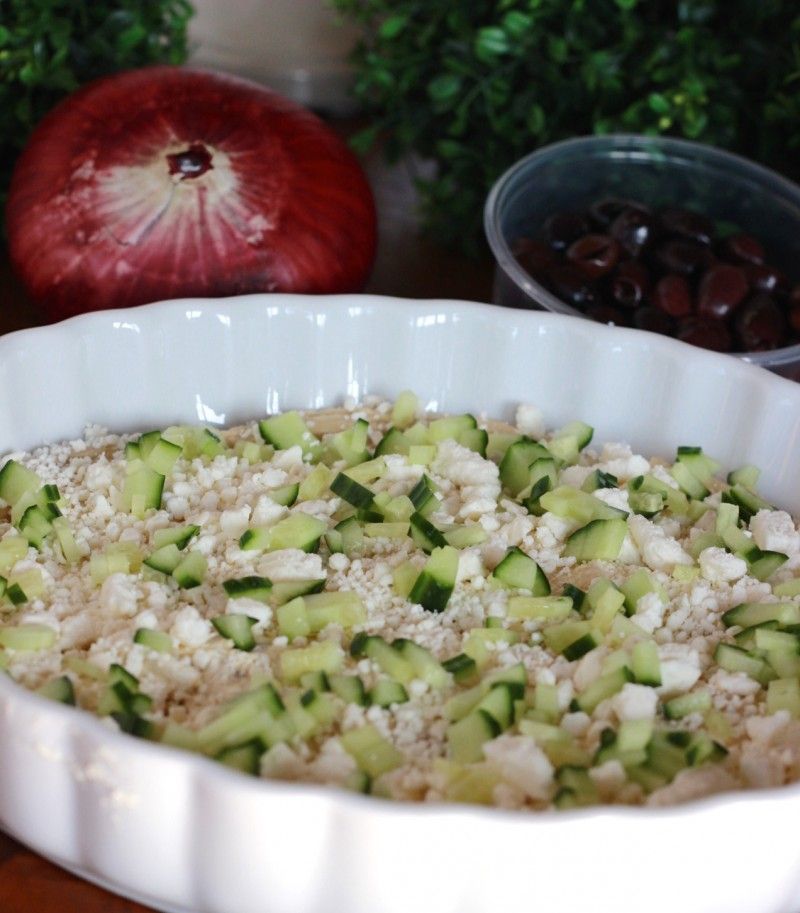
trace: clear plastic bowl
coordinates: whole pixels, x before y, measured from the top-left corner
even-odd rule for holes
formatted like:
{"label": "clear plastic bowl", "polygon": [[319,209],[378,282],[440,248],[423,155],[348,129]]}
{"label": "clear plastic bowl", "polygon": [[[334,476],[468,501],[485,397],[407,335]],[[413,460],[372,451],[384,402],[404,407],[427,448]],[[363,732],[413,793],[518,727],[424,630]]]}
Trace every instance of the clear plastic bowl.
{"label": "clear plastic bowl", "polygon": [[[484,214],[484,228],[496,261],[493,301],[504,306],[542,309],[586,319],[582,313],[560,300],[530,276],[512,255],[510,244],[519,237],[536,235],[547,217],[558,210],[580,209],[603,196],[618,196],[638,200],[654,208],[677,205],[702,212],[716,222],[731,222],[762,240],[769,262],[800,282],[800,187],[773,172],[738,156],[711,147],[682,140],[634,135],[609,135],[578,138],[547,146],[518,161],[497,180],[488,197]],[[735,353],[738,357],[794,379],[800,379],[800,343],[767,352]]]}

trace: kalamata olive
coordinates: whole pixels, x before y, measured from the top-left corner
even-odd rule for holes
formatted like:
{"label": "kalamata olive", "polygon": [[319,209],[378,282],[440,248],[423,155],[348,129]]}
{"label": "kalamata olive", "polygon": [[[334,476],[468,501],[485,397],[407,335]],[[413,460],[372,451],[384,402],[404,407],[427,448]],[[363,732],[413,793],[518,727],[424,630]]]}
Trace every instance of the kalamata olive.
{"label": "kalamata olive", "polygon": [[713,223],[706,217],[696,212],[680,208],[670,208],[662,211],[659,217],[659,221],[662,228],[667,234],[675,235],[705,245],[710,245],[714,232]]}
{"label": "kalamata olive", "polygon": [[799,301],[790,305],[788,313],[789,321],[791,327],[796,333],[800,333],[800,301]]}
{"label": "kalamata olive", "polygon": [[512,246],[512,252],[518,262],[528,273],[531,277],[536,278],[543,276],[547,269],[553,262],[555,255],[551,247],[539,240],[528,238],[519,238]]}
{"label": "kalamata olive", "polygon": [[637,328],[666,335],[673,335],[675,328],[674,322],[668,314],[658,308],[650,306],[645,306],[638,309],[634,316],[634,324]]}
{"label": "kalamata olive", "polygon": [[678,325],[677,338],[690,344],[720,352],[731,352],[732,344],[731,334],[724,322],[701,317],[692,316],[685,319]]}
{"label": "kalamata olive", "polygon": [[616,239],[629,255],[636,257],[652,240],[655,233],[653,216],[641,208],[632,206],[625,209],[614,221],[611,225],[609,231],[612,237]]}
{"label": "kalamata olive", "polygon": [[763,264],[753,264],[749,263],[742,266],[752,289],[757,292],[787,294],[789,290],[789,284],[785,275],[776,268]]}
{"label": "kalamata olive", "polygon": [[720,263],[706,271],[699,284],[697,296],[697,312],[702,316],[714,319],[726,319],[741,303],[750,291],[746,276],[742,268],[730,264]]}
{"label": "kalamata olive", "polygon": [[610,281],[609,292],[613,305],[629,310],[634,310],[642,304],[645,298],[645,291],[642,283],[632,276],[623,273],[614,275]]}
{"label": "kalamata olive", "polygon": [[620,247],[617,241],[607,235],[599,234],[587,234],[572,243],[566,252],[567,259],[574,263],[587,277],[593,279],[598,278],[610,272],[619,260],[620,252]]}
{"label": "kalamata olive", "polygon": [[598,299],[596,292],[592,284],[581,271],[572,265],[562,264],[554,264],[548,271],[548,285],[557,297],[576,308],[583,310],[589,306],[597,303]]}
{"label": "kalamata olive", "polygon": [[764,262],[765,256],[764,248],[758,240],[751,235],[742,233],[730,236],[724,239],[719,246],[723,257],[737,263],[745,263],[760,264]]}
{"label": "kalamata olive", "polygon": [[684,277],[676,274],[668,274],[659,280],[651,296],[652,304],[666,314],[676,318],[684,317],[690,314],[692,310],[692,298],[690,286]]}
{"label": "kalamata olive", "polygon": [[664,272],[674,273],[688,277],[700,271],[708,265],[708,250],[695,242],[673,239],[664,243],[657,248],[654,255],[655,262]]}
{"label": "kalamata olive", "polygon": [[631,207],[636,208],[637,204],[629,200],[613,197],[607,197],[601,199],[590,205],[588,212],[590,217],[600,228],[605,229],[626,209]]}
{"label": "kalamata olive", "polygon": [[586,316],[597,322],[619,326],[630,326],[630,320],[622,311],[609,305],[603,304],[593,304],[585,309]]}
{"label": "kalamata olive", "polygon": [[735,320],[735,327],[741,351],[765,351],[777,348],[785,343],[787,335],[787,327],[786,320],[782,311],[771,297],[762,292],[750,298],[742,307]]}
{"label": "kalamata olive", "polygon": [[548,218],[544,225],[544,238],[554,250],[563,251],[574,241],[591,230],[587,217],[578,212],[562,212],[555,214]]}

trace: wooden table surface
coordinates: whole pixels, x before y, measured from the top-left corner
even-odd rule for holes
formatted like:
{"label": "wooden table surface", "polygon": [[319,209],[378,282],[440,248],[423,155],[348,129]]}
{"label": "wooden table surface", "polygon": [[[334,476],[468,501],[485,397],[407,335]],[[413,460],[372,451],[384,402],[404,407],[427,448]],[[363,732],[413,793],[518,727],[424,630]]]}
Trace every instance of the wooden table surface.
{"label": "wooden table surface", "polygon": [[[441,248],[418,235],[413,188],[403,167],[388,168],[376,155],[367,160],[366,166],[375,194],[378,211],[380,239],[376,264],[366,292],[414,298],[449,298],[490,301],[492,265],[489,259],[476,262]],[[0,832],[0,913],[149,913],[149,908],[115,896],[56,867]],[[11,273],[5,253],[0,250],[0,334],[36,325],[43,322]]]}

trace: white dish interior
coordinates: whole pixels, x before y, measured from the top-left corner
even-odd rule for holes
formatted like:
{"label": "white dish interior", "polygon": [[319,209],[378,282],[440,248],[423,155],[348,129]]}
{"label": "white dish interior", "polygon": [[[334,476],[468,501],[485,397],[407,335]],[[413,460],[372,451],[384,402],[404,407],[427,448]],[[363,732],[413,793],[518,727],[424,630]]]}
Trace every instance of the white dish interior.
{"label": "white dish interior", "polygon": [[[229,913],[436,910],[469,913],[532,904],[546,910],[647,908],[653,913],[794,913],[800,904],[800,850],[792,840],[762,838],[788,833],[800,809],[800,788],[725,796],[668,810],[602,808],[584,812],[530,815],[462,807],[398,805],[314,787],[251,780],[199,758],[117,734],[94,718],[45,701],[0,678],[0,825],[38,850],[89,876],[162,908]],[[753,462],[763,470],[762,492],[781,506],[800,511],[800,387],[746,364],[639,331],[612,329],[555,315],[452,302],[414,302],[355,296],[324,298],[258,295],[240,299],[179,301],[127,311],[106,312],[0,338],[0,453],[76,436],[90,420],[121,432],[192,420],[221,425],[290,407],[316,408],[372,393],[391,395],[412,387],[430,409],[509,417],[520,400],[540,405],[550,426],[578,417],[595,425],[598,440],[626,440],[641,452],[671,455],[679,444],[700,444],[729,468]],[[760,839],[747,841],[747,862],[730,873],[734,835],[756,830]]]}

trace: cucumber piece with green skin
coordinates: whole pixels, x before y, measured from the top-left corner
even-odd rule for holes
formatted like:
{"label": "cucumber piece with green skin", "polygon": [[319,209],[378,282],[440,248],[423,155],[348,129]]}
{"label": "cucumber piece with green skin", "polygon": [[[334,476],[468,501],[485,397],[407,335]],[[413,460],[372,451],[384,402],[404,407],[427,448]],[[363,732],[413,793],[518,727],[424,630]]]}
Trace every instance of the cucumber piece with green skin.
{"label": "cucumber piece with green skin", "polygon": [[377,682],[369,692],[369,701],[372,705],[385,708],[395,704],[399,704],[407,702],[409,698],[408,694],[404,686],[399,682],[389,679],[382,679]]}
{"label": "cucumber piece with green skin", "polygon": [[478,671],[477,664],[473,658],[463,653],[461,653],[442,662],[441,665],[444,670],[452,675],[454,681],[459,684],[467,684],[471,682],[476,678]]}
{"label": "cucumber piece with green skin", "polygon": [[338,674],[328,675],[331,691],[348,704],[352,703],[361,706],[368,706],[368,701],[367,694],[362,679],[356,675]]}
{"label": "cucumber piece with green skin", "polygon": [[774,595],[780,598],[789,597],[800,595],[800,577],[796,577],[772,586],[772,591]]}
{"label": "cucumber piece with green skin", "polygon": [[415,484],[408,495],[414,506],[416,512],[425,517],[426,517],[436,509],[439,503],[438,495],[439,491],[438,487],[427,475],[423,474],[419,481]]}
{"label": "cucumber piece with green skin", "polygon": [[477,421],[470,413],[456,416],[449,416],[431,421],[428,426],[429,442],[438,443],[450,439],[457,441],[462,432],[477,429]]}
{"label": "cucumber piece with green skin", "polygon": [[564,555],[574,557],[579,561],[604,560],[614,561],[618,556],[627,532],[627,525],[624,519],[597,519],[591,521],[587,524],[573,533],[567,538],[564,549]]}
{"label": "cucumber piece with green skin", "polygon": [[665,702],[663,707],[665,717],[670,720],[677,720],[694,713],[703,714],[712,708],[711,694],[705,690],[699,690],[675,697]]}
{"label": "cucumber piece with green skin", "polygon": [[713,657],[718,666],[729,672],[742,672],[764,686],[772,679],[778,677],[770,668],[766,661],[733,644],[719,643],[716,648]]}
{"label": "cucumber piece with green skin", "polygon": [[586,596],[586,592],[574,585],[569,583],[564,585],[562,592],[562,596],[571,599],[574,610],[578,612],[582,612],[584,603]]}
{"label": "cucumber piece with green skin", "polygon": [[323,590],[326,582],[326,579],[299,579],[273,582],[271,592],[271,602],[275,605],[279,606],[292,599],[301,596],[317,593]]}
{"label": "cucumber piece with green skin", "polygon": [[517,547],[510,547],[505,556],[495,568],[491,576],[495,580],[510,588],[527,590],[534,596],[546,596],[550,594],[551,590],[548,579],[537,562]]}
{"label": "cucumber piece with green skin", "polygon": [[207,561],[204,555],[197,551],[186,553],[172,572],[172,575],[180,587],[187,589],[196,587],[202,584],[207,570]]}
{"label": "cucumber piece with green skin", "polygon": [[470,428],[461,431],[456,439],[459,444],[477,453],[485,459],[486,453],[488,442],[488,431],[478,428]]}
{"label": "cucumber piece with green skin", "polygon": [[416,676],[414,666],[380,636],[360,633],[351,642],[350,652],[353,657],[365,656],[377,664],[387,675],[405,685],[412,681]]}
{"label": "cucumber piece with green skin", "polygon": [[760,630],[766,630],[777,631],[778,627],[777,621],[768,621],[760,624],[744,628],[735,634],[734,638],[736,645],[747,651],[753,651],[757,649],[756,642],[756,638]]}
{"label": "cucumber piece with green skin", "polygon": [[153,535],[153,543],[157,550],[167,545],[174,544],[179,550],[183,550],[189,543],[200,531],[200,525],[189,525],[156,530]]}
{"label": "cucumber piece with green skin", "polygon": [[307,514],[293,513],[269,527],[255,527],[246,531],[239,540],[240,547],[244,550],[255,550],[270,551],[295,548],[308,552],[316,551],[320,538],[327,528],[327,523]]}
{"label": "cucumber piece with green skin", "polygon": [[332,492],[350,504],[357,508],[368,508],[372,505],[374,496],[372,491],[351,478],[343,472],[340,472],[331,483],[330,488]]}
{"label": "cucumber piece with green skin", "polygon": [[714,763],[722,761],[728,754],[727,749],[702,731],[693,734],[690,742],[685,751],[686,759],[691,766],[697,766],[704,763]]}
{"label": "cucumber piece with green skin", "polygon": [[130,441],[125,445],[124,454],[126,462],[142,461],[143,457],[138,443]]}
{"label": "cucumber piece with green skin", "polygon": [[173,642],[171,637],[167,633],[153,629],[143,628],[138,628],[134,635],[134,643],[147,647],[155,652],[167,654],[172,653],[173,649]]}
{"label": "cucumber piece with green skin", "polygon": [[417,395],[413,391],[407,390],[403,390],[397,397],[394,403],[391,415],[391,419],[392,423],[402,429],[406,428],[413,424],[419,407],[419,400]]}
{"label": "cucumber piece with green skin", "polygon": [[352,556],[360,552],[363,548],[364,532],[361,523],[353,516],[341,521],[334,527],[334,531],[338,533],[341,537],[341,550],[345,555]]}
{"label": "cucumber piece with green skin", "polygon": [[352,730],[340,736],[339,742],[354,759],[361,770],[371,777],[375,778],[400,766],[405,760],[403,755],[389,742],[381,736],[374,726],[368,724],[360,728]]}
{"label": "cucumber piece with green skin", "polygon": [[36,690],[37,694],[48,699],[71,706],[76,706],[76,698],[74,688],[71,679],[67,676],[61,676],[47,682]]}
{"label": "cucumber piece with green skin", "polygon": [[443,533],[446,544],[458,549],[462,549],[481,544],[488,539],[488,534],[479,523],[465,526],[458,526]]}
{"label": "cucumber piece with green skin", "polygon": [[163,546],[159,548],[143,560],[143,564],[155,570],[165,574],[172,574],[182,560],[182,556],[181,552],[176,544],[172,543]]}
{"label": "cucumber piece with green skin", "polygon": [[109,665],[108,678],[109,684],[121,683],[127,690],[133,694],[138,692],[139,686],[139,679],[131,673],[120,664],[113,663]]}
{"label": "cucumber piece with green skin", "polygon": [[483,710],[476,710],[449,726],[447,731],[448,757],[455,762],[466,764],[480,762],[484,757],[482,745],[500,735],[500,728],[494,718],[487,712]]}
{"label": "cucumber piece with green skin", "polygon": [[411,445],[406,436],[397,427],[390,427],[377,446],[375,450],[375,456],[380,456],[388,454],[393,454],[408,455],[410,450]]}
{"label": "cucumber piece with green skin", "polygon": [[757,554],[752,554],[748,562],[748,574],[760,581],[765,581],[788,560],[788,555],[774,551],[761,550],[759,549]]}
{"label": "cucumber piece with green skin", "polygon": [[[593,634],[589,621],[566,621],[562,623],[548,626],[543,631],[543,636],[546,646],[556,653],[562,654],[573,645],[577,645]],[[581,655],[589,650],[584,650]]]}
{"label": "cucumber piece with green skin", "polygon": [[280,634],[286,637],[291,641],[299,637],[308,637],[311,632],[311,626],[303,597],[297,597],[279,606],[276,611],[276,617]]}
{"label": "cucumber piece with green skin", "polygon": [[686,467],[700,483],[706,486],[710,483],[721,468],[719,463],[703,453],[701,448],[681,446],[677,448],[676,462]]}
{"label": "cucumber piece with green skin", "polygon": [[[146,455],[142,454],[144,464],[153,470],[165,476],[171,472],[174,465],[180,457],[182,453],[182,447],[163,438],[159,435],[158,439]],[[142,448],[140,443],[140,452],[142,452]]]}
{"label": "cucumber piece with green skin", "polygon": [[792,602],[777,602],[775,603],[742,603],[725,612],[721,617],[724,624],[729,627],[735,625],[742,627],[749,627],[773,621],[781,625],[791,625],[800,624],[800,605]]}
{"label": "cucumber piece with green skin", "polygon": [[241,614],[228,614],[220,616],[211,619],[212,624],[222,637],[232,641],[233,645],[238,649],[248,652],[253,650],[256,644],[251,628],[257,623],[257,619]]}
{"label": "cucumber piece with green skin", "polygon": [[265,492],[273,502],[281,506],[291,507],[297,500],[299,493],[300,483],[291,483]]}
{"label": "cucumber piece with green skin", "polygon": [[149,468],[143,463],[130,463],[128,467],[128,471],[123,488],[122,497],[123,504],[135,516],[142,518],[148,509],[160,509],[165,479],[164,475]]}
{"label": "cucumber piece with green skin", "polygon": [[310,643],[308,646],[285,650],[280,656],[280,668],[282,678],[288,681],[298,681],[305,673],[313,671],[321,671],[330,674],[341,670],[344,660],[344,652],[338,644],[332,641],[323,640]]}
{"label": "cucumber piece with green skin", "polygon": [[499,464],[510,446],[518,441],[523,439],[523,435],[516,432],[489,432],[487,446],[487,459]]}
{"label": "cucumber piece with green skin", "polygon": [[557,516],[572,520],[582,525],[596,519],[612,519],[623,518],[627,516],[627,512],[610,506],[592,495],[569,486],[561,486],[542,495],[540,499],[541,506]]}
{"label": "cucumber piece with green skin", "polygon": [[261,576],[251,575],[240,578],[236,578],[223,581],[223,588],[227,596],[232,599],[241,598],[248,598],[264,603],[269,602],[272,595],[273,585],[269,579]]}
{"label": "cucumber piece with green skin", "polygon": [[414,584],[408,598],[410,602],[418,604],[428,611],[435,612],[440,612],[444,610],[455,586],[458,568],[458,551],[450,546],[445,546],[433,550],[424,567]]}
{"label": "cucumber piece with green skin", "polygon": [[573,605],[572,600],[565,596],[513,596],[508,599],[507,614],[508,619],[542,620],[553,622],[564,621],[572,611]]}
{"label": "cucumber piece with green skin", "polygon": [[581,487],[582,491],[589,493],[602,489],[619,487],[619,481],[617,477],[612,474],[596,469],[588,475]]}
{"label": "cucumber piece with green skin", "polygon": [[366,608],[360,596],[352,591],[333,591],[307,595],[303,597],[312,633],[317,633],[330,624],[337,624],[345,630],[364,623],[367,619]]}
{"label": "cucumber piece with green skin", "polygon": [[722,502],[737,504],[740,510],[740,515],[743,521],[747,522],[760,510],[774,510],[773,506],[742,485],[738,484],[734,484],[727,491],[722,493]]}
{"label": "cucumber piece with green skin", "polygon": [[279,450],[286,450],[294,446],[300,446],[304,453],[309,453],[318,442],[299,413],[295,411],[288,411],[259,421],[259,431],[264,441]]}
{"label": "cucumber piece with green skin", "polygon": [[709,490],[693,473],[685,463],[676,462],[669,471],[684,493],[690,497],[695,499],[702,500],[710,494]]}
{"label": "cucumber piece with green skin", "polygon": [[524,437],[509,446],[502,459],[499,466],[499,476],[501,484],[514,498],[525,488],[531,484],[530,469],[534,462],[541,459],[552,459],[552,454],[545,447],[529,438]]}
{"label": "cucumber piece with green skin", "polygon": [[727,477],[727,481],[731,486],[738,485],[755,493],[760,475],[760,469],[752,465],[746,465],[738,469],[730,472]]}
{"label": "cucumber piece with green skin", "polygon": [[631,652],[631,663],[630,667],[633,674],[634,681],[640,684],[657,687],[662,684],[659,655],[656,643],[652,641],[641,641],[635,644]]}
{"label": "cucumber piece with green skin", "polygon": [[416,677],[424,681],[433,689],[440,690],[449,686],[452,680],[450,675],[429,651],[411,640],[403,638],[393,640],[391,646],[413,669]]}
{"label": "cucumber piece with green skin", "polygon": [[720,536],[726,548],[736,555],[749,562],[752,559],[756,559],[760,556],[761,552],[752,537],[748,536],[745,532],[734,525],[728,525],[724,527]]}
{"label": "cucumber piece with green skin", "polygon": [[554,486],[549,475],[545,475],[537,481],[531,486],[530,491],[522,501],[523,505],[530,514],[536,516],[544,515],[545,511],[541,504],[541,496],[552,490]]}
{"label": "cucumber piece with green skin", "polygon": [[18,527],[29,543],[37,549],[41,549],[46,539],[52,531],[52,522],[38,505],[32,505],[26,509],[19,522]]}
{"label": "cucumber piece with green skin", "polygon": [[419,513],[415,512],[410,519],[410,528],[411,538],[418,547],[429,554],[435,549],[444,547],[448,544],[443,533],[439,530]]}
{"label": "cucumber piece with green skin", "polygon": [[331,691],[330,684],[328,677],[324,672],[318,671],[313,671],[301,676],[300,683],[303,688],[319,693]]}
{"label": "cucumber piece with green skin", "polygon": [[215,755],[215,759],[226,766],[243,773],[255,776],[259,774],[261,757],[264,753],[265,747],[259,739],[253,739],[242,745],[226,747]]}
{"label": "cucumber piece with green skin", "polygon": [[766,706],[768,714],[774,714],[782,710],[786,710],[796,719],[800,718],[800,681],[795,677],[786,679],[776,679],[768,683],[767,702]]}
{"label": "cucumber piece with green skin", "polygon": [[399,521],[391,522],[385,521],[383,522],[369,522],[364,524],[364,533],[367,538],[403,539],[408,536],[410,525],[408,521]]}
{"label": "cucumber piece with green skin", "polygon": [[633,680],[633,675],[628,667],[623,666],[595,680],[576,698],[579,709],[591,715],[600,702],[621,691],[625,684]]}
{"label": "cucumber piece with green skin", "polygon": [[42,484],[38,475],[34,472],[13,459],[8,459],[0,470],[0,499],[13,506],[24,494],[38,491]]}
{"label": "cucumber piece with green skin", "polygon": [[636,571],[618,587],[625,597],[625,608],[627,616],[632,616],[636,611],[638,601],[644,596],[650,593],[659,592],[659,588],[650,573],[644,567]]}
{"label": "cucumber piece with green skin", "polygon": [[715,532],[722,537],[730,529],[738,529],[739,511],[738,505],[726,503],[720,503],[717,508],[715,523]]}
{"label": "cucumber piece with green skin", "polygon": [[330,440],[329,445],[349,468],[365,462],[369,459],[369,453],[367,447],[369,428],[368,422],[363,419],[357,419],[351,427],[334,435]]}
{"label": "cucumber piece with green skin", "polygon": [[483,698],[477,704],[476,711],[485,711],[494,719],[501,731],[508,729],[514,722],[514,702],[518,695],[518,691],[513,684],[499,682],[492,686]]}
{"label": "cucumber piece with green skin", "polygon": [[50,648],[57,642],[58,636],[55,630],[47,626],[38,624],[23,624],[19,625],[8,625],[0,628],[0,647],[21,652],[34,652]]}
{"label": "cucumber piece with green skin", "polygon": [[629,504],[633,513],[642,515],[649,519],[664,509],[664,498],[661,494],[638,491],[634,492],[629,495]]}

